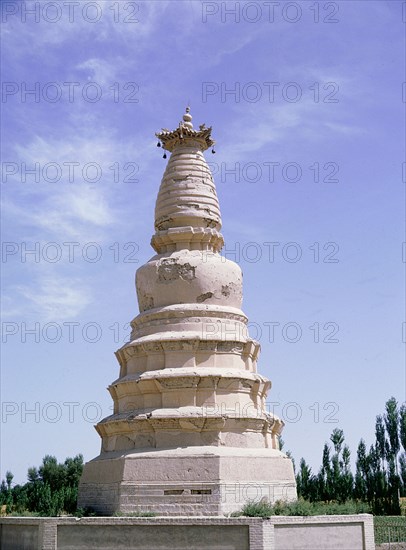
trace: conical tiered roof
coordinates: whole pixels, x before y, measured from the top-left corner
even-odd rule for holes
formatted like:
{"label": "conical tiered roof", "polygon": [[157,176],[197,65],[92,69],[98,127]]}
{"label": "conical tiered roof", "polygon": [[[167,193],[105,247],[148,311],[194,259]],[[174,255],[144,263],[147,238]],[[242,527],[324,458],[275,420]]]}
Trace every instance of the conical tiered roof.
{"label": "conical tiered roof", "polygon": [[172,153],[163,176],[156,203],[155,214],[155,225],[156,233],[152,240],[152,245],[157,252],[166,251],[163,247],[167,244],[183,243],[183,247],[195,249],[211,249],[217,252],[223,247],[223,238],[219,232],[221,228],[221,215],[215,185],[211,172],[203,154],[204,150],[215,143],[211,138],[211,128],[202,128],[198,131],[194,130],[191,121],[190,109],[188,107],[182,121],[177,129],[171,132],[165,130],[156,134],[163,148],[173,152]]}

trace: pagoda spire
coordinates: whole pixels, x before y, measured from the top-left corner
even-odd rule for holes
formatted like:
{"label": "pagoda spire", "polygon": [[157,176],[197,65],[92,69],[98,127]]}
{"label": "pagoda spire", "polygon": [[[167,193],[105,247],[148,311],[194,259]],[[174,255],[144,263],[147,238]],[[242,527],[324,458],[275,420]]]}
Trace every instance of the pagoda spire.
{"label": "pagoda spire", "polygon": [[164,149],[172,152],[177,145],[198,145],[201,151],[204,151],[212,146],[216,143],[211,137],[212,127],[208,127],[204,124],[199,125],[199,130],[194,130],[192,122],[192,116],[190,113],[190,107],[186,106],[186,111],[179,123],[178,127],[174,130],[170,131],[164,128],[155,134]]}
{"label": "pagoda spire", "polygon": [[221,226],[221,219],[220,208],[215,185],[210,169],[203,154],[206,149],[212,146],[215,142],[211,137],[212,127],[206,128],[205,124],[200,125],[199,130],[194,130],[189,106],[177,128],[172,131],[165,129],[156,134],[163,148],[172,153],[163,176],[156,203],[155,214],[155,225],[156,233],[152,238],[151,245],[158,253],[189,248],[219,252],[223,246],[224,241],[220,232]]}

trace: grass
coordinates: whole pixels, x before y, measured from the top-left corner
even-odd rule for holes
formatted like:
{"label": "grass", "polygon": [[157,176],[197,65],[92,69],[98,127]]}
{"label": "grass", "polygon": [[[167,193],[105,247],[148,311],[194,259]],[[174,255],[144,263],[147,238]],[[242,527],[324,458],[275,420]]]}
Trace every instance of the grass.
{"label": "grass", "polygon": [[240,512],[233,513],[232,516],[264,517],[262,518],[270,517],[274,515],[295,516],[333,515],[357,514],[364,513],[372,513],[368,504],[357,502],[349,502],[342,504],[334,502],[327,503],[319,502],[310,502],[303,499],[299,499],[293,502],[278,501],[272,505],[266,502],[257,502],[251,501],[246,504]]}
{"label": "grass", "polygon": [[12,511],[4,516],[2,517],[40,517],[40,515],[38,512],[34,512],[27,510],[22,510],[20,511]]}

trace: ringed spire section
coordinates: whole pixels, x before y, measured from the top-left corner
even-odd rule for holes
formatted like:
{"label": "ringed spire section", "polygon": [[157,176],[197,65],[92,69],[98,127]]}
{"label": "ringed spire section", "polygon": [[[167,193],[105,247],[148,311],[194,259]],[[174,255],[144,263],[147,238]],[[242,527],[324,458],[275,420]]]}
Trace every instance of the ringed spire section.
{"label": "ringed spire section", "polygon": [[212,128],[202,124],[198,130],[194,130],[189,107],[187,107],[183,119],[175,130],[171,131],[164,129],[156,135],[163,148],[172,153],[163,176],[156,203],[155,214],[155,225],[156,233],[152,239],[152,245],[158,253],[167,245],[189,242],[192,248],[220,251],[224,243],[222,236],[219,232],[221,228],[221,217],[219,203],[213,178],[208,165],[202,153],[216,142],[211,137]]}

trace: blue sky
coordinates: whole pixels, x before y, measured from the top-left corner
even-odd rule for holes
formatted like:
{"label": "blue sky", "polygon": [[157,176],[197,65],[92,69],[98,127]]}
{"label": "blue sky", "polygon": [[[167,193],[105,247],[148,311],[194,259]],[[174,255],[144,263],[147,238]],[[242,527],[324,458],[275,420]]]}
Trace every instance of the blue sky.
{"label": "blue sky", "polygon": [[404,141],[404,2],[396,1],[283,2],[215,2],[185,1],[117,2],[101,1],[69,6],[66,2],[2,2],[2,268],[1,477],[8,468],[23,483],[28,467],[39,464],[44,454],[54,454],[61,460],[81,452],[87,461],[99,453],[100,440],[92,424],[111,413],[111,400],[105,388],[119,375],[114,352],[128,338],[128,323],[138,312],[134,284],[134,271],[154,254],[150,245],[155,199],[166,163],[153,135],[163,127],[176,127],[189,101],[194,123],[212,125],[217,154],[205,153],[212,167],[220,200],[227,257],[238,262],[244,271],[244,310],[250,318],[251,334],[262,342],[259,372],[273,380],[268,407],[285,420],[284,440],[298,462],[303,455],[317,471],[323,445],[335,427],[342,427],[354,457],[360,437],[372,444],[375,418],[391,395],[405,401],[404,268],[402,245],[405,240]]}

